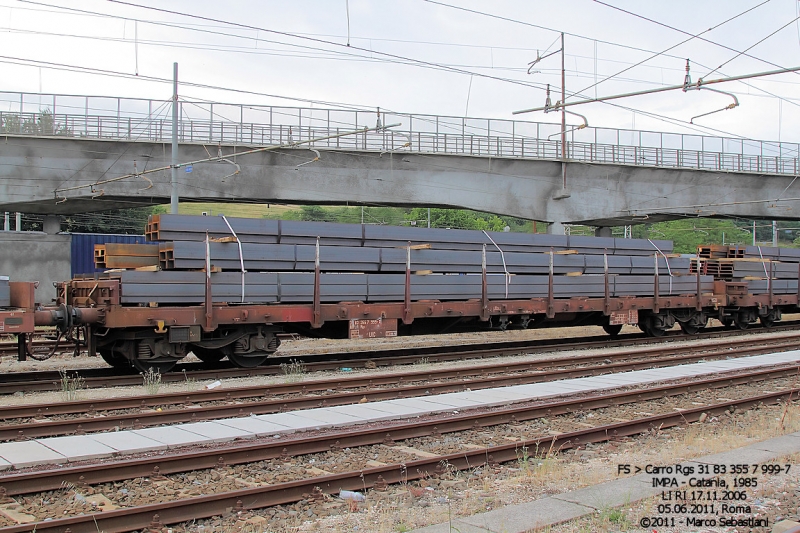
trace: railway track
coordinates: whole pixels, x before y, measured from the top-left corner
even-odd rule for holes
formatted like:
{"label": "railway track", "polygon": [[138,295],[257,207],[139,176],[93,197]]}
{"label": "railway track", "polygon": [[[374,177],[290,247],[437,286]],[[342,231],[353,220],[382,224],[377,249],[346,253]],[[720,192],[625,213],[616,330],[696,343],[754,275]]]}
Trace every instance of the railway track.
{"label": "railway track", "polygon": [[[211,449],[186,449],[159,456],[140,457],[108,462],[2,475],[0,481],[6,495],[32,494],[67,486],[77,487],[141,477],[156,483],[168,474],[202,469],[227,468],[232,465],[262,461],[276,461],[283,463],[293,457],[317,453],[341,454],[344,449],[383,444],[393,446],[405,439],[433,437],[508,424],[518,424],[546,416],[551,419],[559,415],[594,409],[608,408],[686,394],[796,376],[797,366],[789,366],[755,369],[647,387],[509,405],[492,409],[433,416],[411,422],[402,420],[376,426],[343,428],[339,430],[291,435],[283,438],[231,443]],[[406,482],[454,469],[473,469],[482,465],[519,460],[520,450],[549,449],[565,450],[590,443],[637,434],[656,427],[660,430],[733,410],[795,399],[800,391],[792,378],[779,391],[749,395],[726,401],[706,401],[704,405],[556,434],[541,435],[505,444],[468,448],[455,453],[433,454],[422,459],[305,477],[289,481],[266,483],[242,489],[175,500],[167,503],[150,504],[1,528],[1,533],[42,532],[61,532],[67,527],[74,533],[104,531],[108,533],[153,527],[206,517],[306,500],[322,500],[329,494],[341,490],[386,489],[389,483]]]}
{"label": "railway track", "polygon": [[738,337],[692,346],[660,346],[635,349],[616,353],[481,365],[455,369],[447,368],[378,376],[370,375],[289,383],[152,395],[5,407],[0,417],[7,422],[0,426],[0,440],[4,441],[111,430],[136,429],[150,426],[217,419],[392,399],[542,382],[689,363],[697,361],[730,357],[733,349],[738,357],[795,349],[800,338],[800,331],[771,336],[761,341]]}
{"label": "railway track", "polygon": [[[288,365],[300,360],[308,372],[338,370],[342,368],[372,368],[379,366],[414,364],[422,361],[437,362],[476,359],[514,355],[533,350],[542,353],[568,349],[573,350],[658,344],[671,340],[684,340],[688,338],[707,339],[753,335],[751,330],[730,330],[720,327],[710,328],[697,336],[689,337],[676,331],[658,339],[637,334],[627,335],[612,339],[604,335],[580,339],[568,338],[527,341],[509,341],[480,345],[461,345],[401,348],[372,351],[356,351],[309,355],[295,355],[270,358],[270,365],[247,369],[229,367],[225,362],[212,364],[198,363],[183,363],[174,371],[160,375],[162,383],[184,382],[188,375],[197,380],[211,380],[284,374],[281,364]],[[21,392],[59,391],[62,375],[55,371],[37,371],[33,372],[13,372],[0,375],[0,395]],[[119,374],[119,369],[107,368],[69,370],[68,375],[80,377],[86,388],[142,385],[142,379],[138,373]],[[795,331],[800,325],[799,321],[771,328],[771,332]]]}

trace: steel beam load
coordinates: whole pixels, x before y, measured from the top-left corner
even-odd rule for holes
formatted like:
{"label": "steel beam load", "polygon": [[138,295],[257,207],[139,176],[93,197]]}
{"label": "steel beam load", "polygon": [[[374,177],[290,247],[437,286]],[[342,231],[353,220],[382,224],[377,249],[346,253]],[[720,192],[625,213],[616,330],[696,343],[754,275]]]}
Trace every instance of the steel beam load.
{"label": "steel beam load", "polygon": [[490,249],[506,252],[539,252],[577,250],[584,254],[652,255],[655,251],[666,254],[672,251],[672,241],[564,236],[501,232],[486,232],[471,230],[454,230],[434,228],[419,228],[318,222],[288,221],[163,214],[150,216],[145,234],[149,241],[205,241],[206,234],[215,239],[236,236],[241,242],[271,244],[315,244],[317,237],[324,246],[382,247],[417,246],[427,246],[439,250],[469,250],[480,251],[485,244]]}
{"label": "steel beam load", "polygon": [[[208,247],[212,266],[222,270],[273,271],[313,271],[315,267],[316,248],[312,245],[242,243],[240,248],[237,242],[211,242]],[[383,248],[332,246],[320,246],[320,270],[330,272],[404,272],[406,267],[407,250],[400,248]],[[482,271],[482,252],[449,250],[411,249],[411,265],[413,270],[440,273],[478,273]],[[500,252],[486,250],[487,271],[491,273],[544,274],[549,272],[549,253]],[[201,269],[205,267],[206,243],[195,241],[160,242],[160,268],[164,270]],[[576,254],[554,254],[554,274],[603,274],[605,269],[603,256]],[[608,256],[609,274],[652,274],[655,267],[653,257],[625,256]],[[658,257],[659,274],[689,271],[689,259],[677,257]]]}
{"label": "steel beam load", "polygon": [[0,308],[6,308],[11,307],[11,300],[9,276],[0,276]]}
{"label": "steel beam load", "polygon": [[159,245],[114,243],[95,244],[94,253],[95,267],[99,269],[136,268],[151,266],[158,266]]}
{"label": "steel beam load", "polygon": [[[214,303],[307,303],[313,301],[315,274],[292,272],[270,273],[253,273],[216,272],[211,274],[211,292]],[[176,271],[146,272],[126,271],[106,276],[120,279],[121,304],[197,304],[205,301],[205,272]],[[339,274],[320,274],[320,302],[327,303],[351,301],[372,302],[395,302],[404,300],[406,279],[404,274]],[[455,275],[410,275],[409,291],[412,300],[438,300],[442,301],[475,299],[482,297],[482,276],[473,274]],[[487,279],[487,296],[491,299],[523,299],[548,297],[550,276],[488,274]],[[604,297],[605,276],[599,275],[553,277],[553,298]],[[655,283],[655,276],[609,276],[610,296],[652,295]],[[696,294],[696,276],[670,277],[659,277],[659,295]],[[701,275],[701,291],[713,291],[713,277]]]}

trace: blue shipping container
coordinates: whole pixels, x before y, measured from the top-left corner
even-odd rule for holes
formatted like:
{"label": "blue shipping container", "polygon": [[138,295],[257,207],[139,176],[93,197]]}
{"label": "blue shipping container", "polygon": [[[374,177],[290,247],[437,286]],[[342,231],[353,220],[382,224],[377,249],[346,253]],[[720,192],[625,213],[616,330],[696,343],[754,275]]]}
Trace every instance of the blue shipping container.
{"label": "blue shipping container", "polygon": [[94,246],[97,244],[114,243],[133,244],[142,244],[147,243],[145,236],[141,235],[107,234],[93,234],[73,233],[71,241],[71,277],[78,275],[92,274],[104,271],[101,269],[96,269],[94,265]]}

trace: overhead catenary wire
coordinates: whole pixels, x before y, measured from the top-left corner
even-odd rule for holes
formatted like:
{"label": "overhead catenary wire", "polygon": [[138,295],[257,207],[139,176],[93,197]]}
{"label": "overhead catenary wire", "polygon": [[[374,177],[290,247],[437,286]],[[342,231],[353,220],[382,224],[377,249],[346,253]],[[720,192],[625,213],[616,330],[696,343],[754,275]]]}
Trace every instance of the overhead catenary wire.
{"label": "overhead catenary wire", "polygon": [[[760,3],[745,10],[711,27],[696,35],[690,34],[689,38],[667,48],[661,52],[657,52],[649,57],[638,62],[614,74],[608,76],[599,81],[592,84],[576,92],[582,93],[621,74],[655,58],[688,42],[716,29],[770,2],[772,0],[765,0]],[[609,5],[602,2],[597,2],[605,5]]]}
{"label": "overhead catenary wire", "polygon": [[[686,35],[691,35],[693,34],[667,24],[624,9],[607,3],[600,0],[593,0],[596,2],[605,6],[625,13],[633,16]],[[785,67],[770,61],[745,53],[723,44],[698,36],[698,39],[705,42],[728,50],[765,63],[777,68],[781,69]],[[717,67],[717,70],[722,67]]]}
{"label": "overhead catenary wire", "polygon": [[[662,115],[652,114],[652,113],[648,115],[640,110],[637,110],[633,108],[626,108],[638,113],[643,113],[654,118],[658,120],[665,120],[669,121],[674,119],[670,119],[667,117],[663,117]],[[259,94],[257,93],[249,92],[252,94]],[[300,98],[296,100],[302,101]],[[794,105],[798,105],[793,102],[792,103]],[[616,42],[611,44],[617,44]],[[765,91],[768,94],[772,94]],[[276,95],[270,95],[273,96],[278,96]],[[243,92],[242,90],[238,92]],[[582,38],[586,37],[581,36]],[[224,89],[225,88],[219,88]],[[620,45],[623,46],[625,45]],[[631,47],[634,48],[636,47]],[[686,123],[681,123],[684,124]],[[720,130],[715,130],[718,131]],[[723,132],[726,133],[728,132]]]}

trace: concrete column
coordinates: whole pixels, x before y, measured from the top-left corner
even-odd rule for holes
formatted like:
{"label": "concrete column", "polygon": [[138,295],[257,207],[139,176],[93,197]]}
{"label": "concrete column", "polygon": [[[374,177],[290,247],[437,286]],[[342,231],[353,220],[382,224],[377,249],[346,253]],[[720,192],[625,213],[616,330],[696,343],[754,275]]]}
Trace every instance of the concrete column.
{"label": "concrete column", "polygon": [[61,230],[61,216],[57,215],[46,215],[43,220],[43,232],[51,235],[59,233]]}
{"label": "concrete column", "polygon": [[595,230],[595,236],[598,237],[612,237],[612,228],[610,227],[596,227]]}
{"label": "concrete column", "polygon": [[547,234],[558,235],[565,235],[565,227],[563,223],[557,222],[548,223],[547,230]]}

